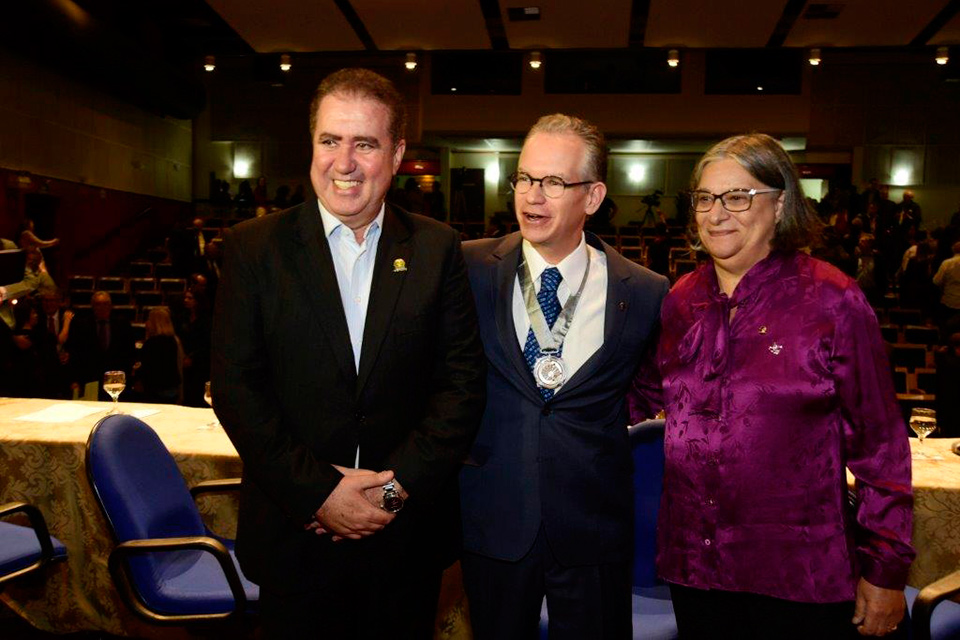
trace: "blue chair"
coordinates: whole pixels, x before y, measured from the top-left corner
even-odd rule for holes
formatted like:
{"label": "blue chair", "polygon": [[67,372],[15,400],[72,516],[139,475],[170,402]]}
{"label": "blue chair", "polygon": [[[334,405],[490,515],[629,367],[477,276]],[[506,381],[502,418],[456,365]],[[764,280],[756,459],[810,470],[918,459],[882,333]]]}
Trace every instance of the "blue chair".
{"label": "blue chair", "polygon": [[215,536],[204,525],[192,497],[202,493],[237,489],[240,480],[226,480],[200,484],[189,492],[174,460],[155,432],[139,419],[128,415],[113,415],[103,418],[94,428],[87,442],[87,469],[92,487],[110,526],[117,544],[109,558],[109,570],[123,600],[139,616],[154,624],[179,624],[227,619],[255,611],[259,596],[259,588],[244,577],[235,558],[233,541]]}
{"label": "blue chair", "polygon": [[17,513],[24,513],[27,517],[31,526],[23,526],[7,522],[0,522],[0,588],[5,583],[14,579],[37,571],[49,563],[66,559],[67,551],[63,543],[50,535],[43,514],[34,506],[20,501],[0,505],[0,517],[4,517]]}
{"label": "blue chair", "polygon": [[[672,640],[678,637],[677,625],[668,586],[657,579],[655,566],[657,518],[663,482],[664,462],[663,444],[665,420],[648,420],[630,428],[630,437],[634,467],[633,481],[634,489],[634,546],[632,603],[633,609],[633,637],[638,640]],[[541,640],[548,639],[548,620],[545,600],[541,611],[540,634]]]}
{"label": "blue chair", "polygon": [[925,587],[919,591],[911,586],[906,588],[907,605],[911,615],[911,640],[946,640],[960,637],[960,604],[946,599],[960,595],[960,571],[957,571]]}

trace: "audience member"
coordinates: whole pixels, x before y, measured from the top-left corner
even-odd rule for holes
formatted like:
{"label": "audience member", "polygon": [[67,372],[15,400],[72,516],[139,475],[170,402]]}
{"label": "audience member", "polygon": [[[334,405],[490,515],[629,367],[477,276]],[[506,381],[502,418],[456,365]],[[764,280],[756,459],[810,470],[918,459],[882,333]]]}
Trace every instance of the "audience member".
{"label": "audience member", "polygon": [[177,338],[168,307],[155,307],[150,311],[146,324],[146,338],[140,351],[139,361],[134,365],[136,386],[144,402],[176,404],[182,400],[183,365],[184,357],[181,341]]}
{"label": "audience member", "polygon": [[941,336],[945,338],[960,330],[960,240],[952,245],[953,257],[943,262],[933,278],[933,283],[942,290],[938,315],[941,329]]}
{"label": "audience member", "polygon": [[669,275],[669,258],[671,246],[667,226],[664,222],[658,222],[654,227],[654,235],[648,243],[647,247],[648,265],[651,270],[665,276]]}
{"label": "audience member", "polygon": [[290,198],[288,205],[290,207],[303,203],[305,200],[304,189],[303,185],[298,183],[295,188],[293,193]]}
{"label": "audience member", "polygon": [[209,315],[201,311],[206,305],[198,300],[198,295],[192,287],[184,294],[183,307],[177,319],[176,332],[180,339],[184,353],[183,364],[183,385],[184,403],[190,406],[206,406],[203,399],[205,382],[210,379],[210,365],[211,327]]}
{"label": "audience member", "polygon": [[290,187],[286,185],[282,185],[277,188],[276,195],[273,202],[273,207],[278,210],[283,210],[289,207],[289,201]]}
{"label": "audience member", "polygon": [[424,215],[426,215],[440,221],[446,221],[446,210],[445,197],[441,190],[441,185],[439,180],[435,180],[431,186],[431,190],[424,195]]}
{"label": "audience member", "polygon": [[[71,387],[80,388],[92,381],[101,381],[105,370],[122,370],[130,374],[135,354],[135,342],[131,327],[128,321],[112,313],[112,301],[108,292],[98,291],[91,298],[92,314],[78,317],[71,325],[65,347],[69,353]],[[101,389],[100,398],[106,400],[108,397]]]}
{"label": "audience member", "polygon": [[955,438],[960,436],[960,395],[957,391],[960,387],[960,333],[953,333],[949,338],[946,345],[937,349],[935,353],[936,379],[935,391],[939,436]]}

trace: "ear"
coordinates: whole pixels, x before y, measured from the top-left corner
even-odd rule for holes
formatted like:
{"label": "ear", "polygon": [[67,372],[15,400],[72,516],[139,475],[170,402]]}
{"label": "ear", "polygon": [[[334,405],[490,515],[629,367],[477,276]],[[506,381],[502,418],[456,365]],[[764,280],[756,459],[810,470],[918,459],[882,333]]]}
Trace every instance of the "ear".
{"label": "ear", "polygon": [[785,199],[785,191],[781,191],[779,195],[775,204],[775,224],[777,224],[781,221]]}
{"label": "ear", "polygon": [[606,196],[607,190],[605,183],[601,182],[597,182],[589,185],[588,195],[585,209],[586,211],[586,215],[592,215],[596,212]]}
{"label": "ear", "polygon": [[398,142],[394,151],[393,162],[393,174],[396,175],[400,165],[405,152],[405,139],[398,140]]}

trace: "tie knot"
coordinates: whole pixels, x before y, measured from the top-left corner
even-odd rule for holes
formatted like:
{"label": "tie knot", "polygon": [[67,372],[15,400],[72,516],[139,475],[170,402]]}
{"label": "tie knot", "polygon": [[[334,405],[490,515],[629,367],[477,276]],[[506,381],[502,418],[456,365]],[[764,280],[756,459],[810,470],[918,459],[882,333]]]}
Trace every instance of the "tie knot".
{"label": "tie knot", "polygon": [[562,275],[557,267],[551,267],[544,270],[541,275],[541,292],[556,292],[558,288],[559,284],[562,280]]}

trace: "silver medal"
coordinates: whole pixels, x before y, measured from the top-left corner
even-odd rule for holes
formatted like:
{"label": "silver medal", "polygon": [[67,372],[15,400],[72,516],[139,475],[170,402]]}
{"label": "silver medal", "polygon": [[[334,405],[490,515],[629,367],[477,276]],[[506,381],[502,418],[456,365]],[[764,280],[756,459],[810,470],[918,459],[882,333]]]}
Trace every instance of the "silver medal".
{"label": "silver medal", "polygon": [[553,355],[545,355],[538,358],[534,364],[533,373],[536,381],[539,387],[549,389],[555,389],[561,386],[565,381],[565,362],[560,358]]}

